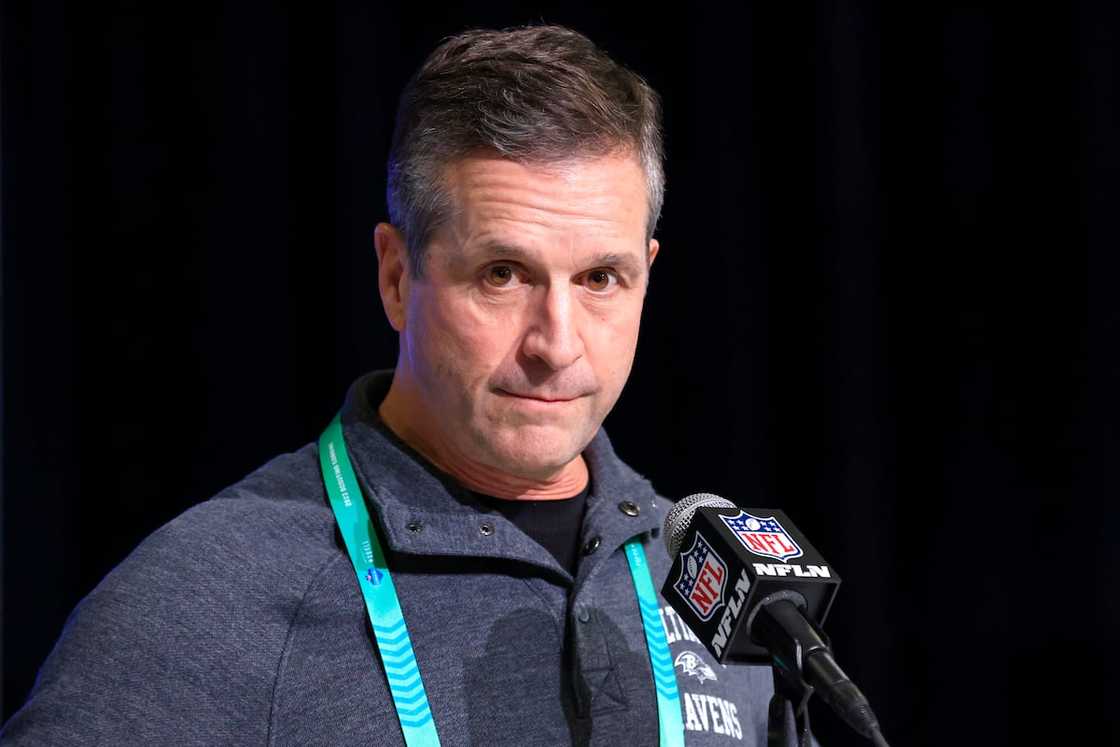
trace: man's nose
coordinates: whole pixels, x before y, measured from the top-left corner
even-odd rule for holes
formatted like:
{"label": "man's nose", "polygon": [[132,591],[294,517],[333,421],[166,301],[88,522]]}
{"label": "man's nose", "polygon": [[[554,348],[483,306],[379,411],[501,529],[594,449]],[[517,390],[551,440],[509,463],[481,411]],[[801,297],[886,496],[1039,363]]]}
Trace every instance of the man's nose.
{"label": "man's nose", "polygon": [[584,355],[584,349],[577,318],[579,310],[574,302],[571,285],[563,287],[553,284],[542,290],[543,294],[537,299],[530,316],[530,324],[524,339],[523,350],[526,355],[540,360],[553,370],[560,370],[572,365]]}

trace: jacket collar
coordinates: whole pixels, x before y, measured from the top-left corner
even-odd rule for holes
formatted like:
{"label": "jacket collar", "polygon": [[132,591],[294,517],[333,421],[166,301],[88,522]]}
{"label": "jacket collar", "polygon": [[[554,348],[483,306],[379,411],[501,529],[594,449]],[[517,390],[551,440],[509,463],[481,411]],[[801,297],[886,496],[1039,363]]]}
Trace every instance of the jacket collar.
{"label": "jacket collar", "polygon": [[[547,551],[500,514],[475,500],[470,492],[439,471],[380,422],[377,409],[392,383],[392,370],[369,372],[350,385],[341,413],[345,439],[364,493],[375,511],[384,540],[392,552],[434,556],[468,556],[514,560],[546,568],[568,579],[572,578]],[[591,475],[591,488],[581,532],[581,543],[599,537],[599,549],[581,560],[578,580],[582,581],[619,547],[635,535],[658,530],[661,521],[651,484],[618,459],[604,430],[600,429],[583,453]],[[621,507],[627,500],[637,506],[637,516],[633,516]]]}

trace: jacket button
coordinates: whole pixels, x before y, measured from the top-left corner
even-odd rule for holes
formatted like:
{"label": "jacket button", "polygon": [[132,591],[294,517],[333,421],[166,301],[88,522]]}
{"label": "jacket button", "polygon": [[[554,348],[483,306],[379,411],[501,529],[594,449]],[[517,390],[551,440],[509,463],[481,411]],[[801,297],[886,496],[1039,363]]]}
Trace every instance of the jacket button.
{"label": "jacket button", "polygon": [[585,608],[580,610],[577,617],[580,622],[585,623],[590,622],[590,612]]}
{"label": "jacket button", "polygon": [[494,528],[492,524],[488,523],[482,523],[479,528],[480,532],[483,536],[489,536],[493,534]]}
{"label": "jacket button", "polygon": [[414,521],[407,523],[407,528],[410,532],[414,533],[418,533],[422,531],[423,525],[420,521]]}
{"label": "jacket button", "polygon": [[627,500],[620,503],[619,508],[622,512],[629,516],[634,517],[638,516],[640,512],[639,506],[632,501]]}
{"label": "jacket button", "polygon": [[583,555],[589,555],[595,552],[601,544],[601,539],[598,535],[588,540],[583,547]]}

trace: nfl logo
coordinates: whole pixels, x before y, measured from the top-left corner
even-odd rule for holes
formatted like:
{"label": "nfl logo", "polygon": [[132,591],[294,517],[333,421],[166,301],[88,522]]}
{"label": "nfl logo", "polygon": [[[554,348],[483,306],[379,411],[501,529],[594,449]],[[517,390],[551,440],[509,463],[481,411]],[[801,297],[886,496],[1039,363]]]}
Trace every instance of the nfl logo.
{"label": "nfl logo", "polygon": [[674,586],[676,590],[703,622],[709,620],[715,611],[725,603],[723,598],[727,573],[726,565],[697,531],[692,547],[681,555],[681,574]]}
{"label": "nfl logo", "polygon": [[774,517],[756,517],[743,510],[736,516],[720,515],[720,519],[739,539],[749,552],[754,554],[783,561],[803,555],[803,551]]}

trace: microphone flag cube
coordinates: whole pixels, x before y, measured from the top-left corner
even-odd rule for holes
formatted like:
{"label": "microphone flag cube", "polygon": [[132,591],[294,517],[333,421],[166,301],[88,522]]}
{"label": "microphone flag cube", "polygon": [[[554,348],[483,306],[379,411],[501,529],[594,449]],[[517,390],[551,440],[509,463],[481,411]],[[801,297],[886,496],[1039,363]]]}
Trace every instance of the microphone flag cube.
{"label": "microphone flag cube", "polygon": [[803,608],[803,614],[819,626],[824,624],[841,579],[780,509],[704,507],[696,509],[661,592],[719,663],[733,661],[757,664],[771,664],[770,653],[747,634],[759,605],[774,598],[788,598]]}

